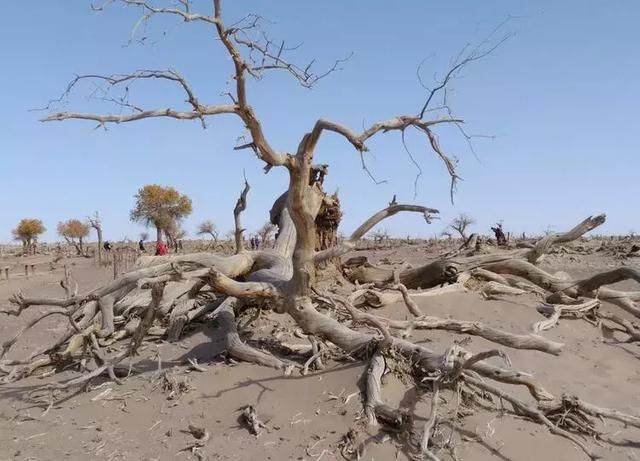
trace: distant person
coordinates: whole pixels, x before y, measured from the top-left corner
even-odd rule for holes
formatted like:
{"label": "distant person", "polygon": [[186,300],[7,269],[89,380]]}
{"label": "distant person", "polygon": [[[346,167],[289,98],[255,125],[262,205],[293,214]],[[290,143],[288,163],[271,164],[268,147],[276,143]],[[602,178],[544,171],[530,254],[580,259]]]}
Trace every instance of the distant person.
{"label": "distant person", "polygon": [[506,237],[504,233],[502,228],[502,224],[498,223],[496,227],[491,227],[492,232],[493,231],[496,238],[497,244],[499,246],[506,245],[507,241],[506,242]]}
{"label": "distant person", "polygon": [[144,244],[144,239],[142,239],[137,243],[139,244],[139,248],[141,252],[146,253],[146,250]]}
{"label": "distant person", "polygon": [[252,236],[250,239],[250,245],[252,250],[253,250],[257,249],[254,247],[256,247],[255,240],[255,236]]}
{"label": "distant person", "polygon": [[168,249],[167,247],[162,240],[159,240],[156,245],[156,251],[155,255],[158,256],[164,256],[168,254]]}
{"label": "distant person", "polygon": [[258,250],[260,248],[260,244],[261,242],[258,236],[256,236],[255,241],[255,246],[256,248],[254,249]]}
{"label": "distant person", "polygon": [[111,251],[113,247],[111,243],[109,241],[105,241],[103,245],[104,250],[108,252],[110,252]]}

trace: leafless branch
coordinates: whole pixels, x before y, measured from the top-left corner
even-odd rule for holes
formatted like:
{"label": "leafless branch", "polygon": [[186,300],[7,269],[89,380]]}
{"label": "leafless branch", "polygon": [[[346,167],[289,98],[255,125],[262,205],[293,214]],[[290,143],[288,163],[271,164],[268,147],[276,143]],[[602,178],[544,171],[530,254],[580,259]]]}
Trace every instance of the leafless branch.
{"label": "leafless branch", "polygon": [[360,239],[381,221],[400,212],[412,212],[421,213],[424,217],[426,222],[431,223],[432,215],[440,212],[436,209],[416,205],[398,204],[392,202],[389,207],[383,209],[376,213],[368,219],[355,230],[348,239],[337,246],[318,252],[314,256],[314,262],[317,263],[343,255],[350,251],[354,248],[356,242]]}
{"label": "leafless branch", "polygon": [[108,0],[97,6],[95,5],[91,5],[92,10],[97,11],[101,11],[108,5],[119,2],[128,5],[141,7],[144,12],[144,18],[147,19],[156,14],[167,14],[179,16],[186,22],[201,21],[212,24],[216,24],[216,17],[190,12],[190,2],[183,0],[179,0],[185,9],[173,8],[159,7],[154,7],[148,2],[144,0]]}
{"label": "leafless branch", "polygon": [[[419,113],[419,117],[423,118],[430,105],[434,98],[439,92],[444,90],[447,86],[459,73],[467,65],[484,58],[491,54],[507,40],[512,37],[512,34],[506,34],[492,45],[489,45],[496,33],[508,22],[513,18],[509,16],[502,22],[483,40],[475,47],[471,51],[467,52],[470,46],[469,44],[464,46],[445,75],[438,83],[435,87],[430,90],[426,100]],[[420,70],[425,60],[418,67],[417,73],[420,84],[427,90],[427,88],[422,79]]]}
{"label": "leafless branch", "polygon": [[[336,122],[323,119],[317,121],[307,141],[307,147],[312,151],[323,131],[331,131],[341,135],[348,140],[361,155],[369,150],[365,142],[380,132],[401,131],[404,137],[405,130],[412,127],[426,135],[432,148],[444,163],[451,178],[451,192],[452,198],[456,182],[459,178],[456,171],[456,160],[444,153],[439,144],[436,135],[430,128],[440,124],[463,123],[462,119],[446,118],[441,118],[433,120],[423,120],[419,117],[404,115],[380,122],[375,123],[360,133],[356,133],[349,128]],[[363,157],[363,167],[369,173],[365,166]]]}

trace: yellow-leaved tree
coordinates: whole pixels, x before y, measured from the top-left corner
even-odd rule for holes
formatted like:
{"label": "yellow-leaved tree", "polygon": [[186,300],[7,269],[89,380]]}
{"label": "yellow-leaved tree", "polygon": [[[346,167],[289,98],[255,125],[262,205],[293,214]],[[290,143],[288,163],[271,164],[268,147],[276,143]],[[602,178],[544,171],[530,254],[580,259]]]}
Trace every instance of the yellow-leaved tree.
{"label": "yellow-leaved tree", "polygon": [[192,213],[192,202],[189,197],[181,193],[174,188],[153,184],[147,185],[138,190],[135,196],[136,202],[135,206],[130,212],[130,219],[134,222],[140,222],[148,226],[154,226],[156,229],[156,240],[161,242],[163,231],[171,233],[172,228],[177,230],[179,222]]}
{"label": "yellow-leaved tree", "polygon": [[78,255],[83,255],[83,240],[89,235],[90,229],[90,225],[77,219],[68,219],[70,220],[58,223],[57,230],[58,234],[66,240],[68,244],[73,245],[76,249]]}
{"label": "yellow-leaved tree", "polygon": [[42,221],[38,219],[28,218],[24,218],[19,222],[17,226],[12,232],[15,239],[22,242],[24,253],[27,254],[31,253],[34,249],[38,236],[45,232],[46,229]]}

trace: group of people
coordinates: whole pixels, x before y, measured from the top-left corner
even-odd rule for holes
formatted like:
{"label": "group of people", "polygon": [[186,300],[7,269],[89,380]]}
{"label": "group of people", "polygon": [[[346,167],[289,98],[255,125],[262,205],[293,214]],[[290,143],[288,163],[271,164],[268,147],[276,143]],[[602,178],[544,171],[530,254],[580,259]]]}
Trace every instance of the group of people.
{"label": "group of people", "polygon": [[252,236],[250,240],[250,245],[252,250],[256,250],[260,248],[260,244],[261,242],[259,237],[257,236]]}
{"label": "group of people", "polygon": [[[163,256],[168,254],[168,248],[166,244],[161,240],[160,239],[156,244],[155,256]],[[112,242],[106,241],[103,243],[103,247],[106,252],[110,252],[113,248]],[[139,249],[141,252],[146,253],[146,249],[144,243],[144,239],[141,239],[138,243]]]}
{"label": "group of people", "polygon": [[[164,256],[168,254],[168,248],[166,244],[161,240],[158,240],[156,243],[155,255],[158,256]],[[144,253],[146,253],[146,249],[144,245],[144,239],[141,239],[138,243],[139,247],[139,250]]]}

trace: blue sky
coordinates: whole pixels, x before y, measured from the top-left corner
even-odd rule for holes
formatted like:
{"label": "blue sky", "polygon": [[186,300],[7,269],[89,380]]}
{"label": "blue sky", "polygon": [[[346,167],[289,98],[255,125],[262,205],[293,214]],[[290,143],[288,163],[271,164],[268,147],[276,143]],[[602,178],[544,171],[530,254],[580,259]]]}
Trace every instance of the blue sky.
{"label": "blue sky", "polygon": [[[342,138],[327,134],[318,145],[316,161],[331,164],[327,190],[339,188],[344,210],[343,231],[347,233],[396,195],[401,202],[424,204],[442,210],[442,221],[428,226],[417,216],[396,216],[382,225],[395,234],[433,236],[458,212],[467,212],[478,220],[475,230],[484,232],[500,218],[511,232],[539,233],[550,227],[563,230],[590,214],[606,212],[609,219],[602,233],[623,233],[640,227],[636,198],[640,195],[637,106],[640,101],[640,3],[632,0],[612,2],[579,0],[543,1],[325,1],[225,1],[224,13],[227,24],[252,11],[269,18],[268,30],[272,37],[303,44],[291,57],[299,63],[315,56],[318,70],[353,52],[343,70],[320,82],[312,91],[301,87],[281,73],[250,84],[249,96],[275,149],[291,152],[318,117],[326,117],[358,129],[377,120],[418,111],[426,95],[416,79],[416,68],[422,60],[426,82],[445,71],[452,59],[466,43],[477,43],[508,16],[516,16],[504,30],[516,34],[489,57],[468,67],[453,84],[449,102],[471,132],[496,137],[474,140],[477,159],[455,130],[440,130],[442,146],[460,159],[461,184],[451,206],[446,171],[418,135],[407,140],[424,173],[414,200],[413,181],[417,171],[403,150],[398,133],[379,136],[369,142],[369,168],[386,184],[376,185],[361,170],[358,156]],[[213,219],[223,232],[232,228],[232,209],[241,187],[243,169],[252,185],[245,222],[250,231],[264,224],[272,200],[288,186],[284,170],[262,175],[262,165],[247,151],[232,150],[244,127],[231,116],[210,119],[206,131],[196,122],[150,120],[98,129],[90,122],[39,123],[43,113],[29,111],[58,96],[75,73],[123,73],[143,68],[176,69],[189,79],[202,102],[226,102],[220,94],[228,89],[231,63],[205,26],[170,20],[151,21],[145,46],[125,46],[140,12],[115,5],[100,13],[92,12],[86,0],[27,0],[4,4],[0,25],[2,71],[0,75],[0,196],[4,198],[0,215],[0,242],[9,242],[14,225],[23,217],[40,217],[49,229],[43,240],[54,240],[57,221],[101,212],[107,239],[136,238],[142,228],[127,220],[136,190],[147,182],[174,186],[194,199],[194,214],[184,223],[191,236],[200,220]],[[181,96],[170,85],[154,82],[131,87],[132,101],[148,107],[184,106]],[[108,112],[113,108],[87,98],[93,87],[81,87],[63,108]],[[209,8],[210,1],[195,1],[195,5]]]}

